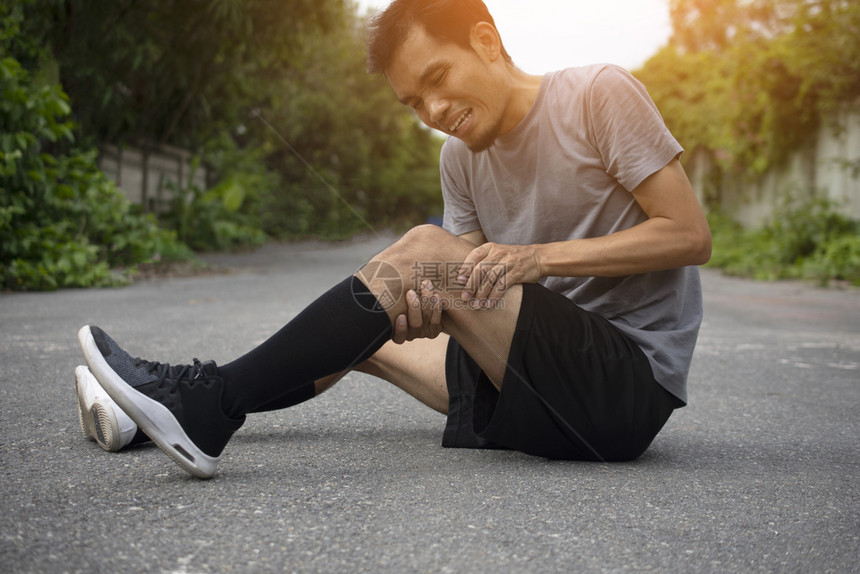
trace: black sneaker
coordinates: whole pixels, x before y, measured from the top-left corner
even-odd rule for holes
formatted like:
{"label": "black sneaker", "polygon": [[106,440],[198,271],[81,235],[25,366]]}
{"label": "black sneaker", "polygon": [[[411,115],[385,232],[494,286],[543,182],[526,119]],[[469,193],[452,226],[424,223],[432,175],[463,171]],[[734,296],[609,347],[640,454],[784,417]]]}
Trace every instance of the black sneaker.
{"label": "black sneaker", "polygon": [[84,326],[79,332],[78,337],[90,369],[104,389],[130,418],[167,454],[186,471],[200,478],[209,478],[214,476],[220,455],[231,436],[244,423],[244,416],[237,420],[226,416],[220,406],[223,382],[213,361],[202,363],[196,359],[192,365],[170,365],[133,358],[97,326]]}

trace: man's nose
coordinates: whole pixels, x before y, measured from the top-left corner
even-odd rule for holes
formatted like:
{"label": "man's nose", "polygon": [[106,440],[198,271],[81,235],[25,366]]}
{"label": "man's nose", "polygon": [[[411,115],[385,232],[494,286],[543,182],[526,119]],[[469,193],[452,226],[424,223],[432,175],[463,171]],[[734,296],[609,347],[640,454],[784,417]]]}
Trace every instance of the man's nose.
{"label": "man's nose", "polygon": [[[428,100],[425,104],[427,108],[430,120],[434,123],[438,125],[445,119],[449,105],[446,99],[442,98],[433,98]],[[446,126],[440,126],[444,128]]]}

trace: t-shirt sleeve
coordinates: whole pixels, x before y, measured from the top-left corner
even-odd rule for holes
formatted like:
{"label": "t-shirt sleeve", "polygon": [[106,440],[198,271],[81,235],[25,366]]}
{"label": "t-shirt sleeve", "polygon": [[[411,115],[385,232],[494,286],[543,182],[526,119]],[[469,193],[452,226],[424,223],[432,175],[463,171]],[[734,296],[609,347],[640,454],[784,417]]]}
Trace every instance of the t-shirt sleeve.
{"label": "t-shirt sleeve", "polygon": [[629,191],[634,190],[647,177],[666,166],[670,161],[682,153],[683,149],[670,132],[644,86],[628,72],[616,66],[606,66],[593,78],[588,95],[588,103],[592,134],[607,172]]}
{"label": "t-shirt sleeve", "polygon": [[468,187],[466,172],[466,150],[457,148],[463,147],[457,140],[449,138],[443,146],[440,158],[440,169],[441,185],[444,205],[443,216],[443,228],[455,235],[459,235],[480,229],[481,227],[474,202]]}

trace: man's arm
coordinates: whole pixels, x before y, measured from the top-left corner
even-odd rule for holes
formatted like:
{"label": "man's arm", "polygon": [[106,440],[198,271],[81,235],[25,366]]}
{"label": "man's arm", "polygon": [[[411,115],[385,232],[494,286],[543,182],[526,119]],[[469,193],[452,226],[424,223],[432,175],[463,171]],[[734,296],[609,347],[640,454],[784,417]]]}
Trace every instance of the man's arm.
{"label": "man's arm", "polygon": [[567,276],[619,276],[703,264],[709,260],[711,251],[711,236],[707,221],[680,162],[676,158],[662,169],[648,177],[632,192],[636,200],[648,216],[648,220],[636,226],[604,237],[549,244],[540,247],[538,257],[542,276],[556,275]]}
{"label": "man's arm", "polygon": [[[631,228],[602,237],[572,240],[540,245],[504,245],[488,243],[479,246],[468,256],[459,277],[467,284],[463,298],[494,299],[500,297],[508,286],[520,283],[533,283],[546,276],[621,276],[701,264],[710,260],[711,238],[707,222],[689,181],[679,161],[675,159],[666,166],[645,179],[632,193],[649,219]],[[480,275],[469,273],[474,268],[481,269]]]}
{"label": "man's arm", "polygon": [[471,243],[477,247],[487,242],[487,240],[482,230],[480,229],[474,231],[465,233],[457,236]]}

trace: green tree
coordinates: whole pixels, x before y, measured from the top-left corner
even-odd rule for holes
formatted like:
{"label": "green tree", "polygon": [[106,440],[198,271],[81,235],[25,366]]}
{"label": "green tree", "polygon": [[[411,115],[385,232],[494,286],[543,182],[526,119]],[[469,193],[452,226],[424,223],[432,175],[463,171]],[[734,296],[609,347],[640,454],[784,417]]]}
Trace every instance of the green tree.
{"label": "green tree", "polygon": [[654,99],[664,113],[668,125],[688,149],[708,149],[723,168],[749,174],[760,174],[785,160],[791,151],[797,149],[832,111],[860,96],[860,4],[844,0],[671,0],[673,35],[670,44],[653,57],[636,73],[653,91]]}
{"label": "green tree", "polygon": [[649,88],[671,130],[688,151],[709,154],[716,164],[704,191],[710,211],[715,250],[712,264],[734,273],[766,278],[813,278],[822,282],[835,278],[860,283],[860,241],[857,224],[839,216],[833,205],[819,201],[793,202],[789,196],[777,210],[771,223],[758,230],[746,231],[720,214],[720,179],[729,173],[734,180],[753,179],[785,161],[792,152],[810,143],[822,122],[835,117],[843,106],[855,104],[860,96],[860,3],[844,0],[672,0],[670,5],[674,32],[670,43],[635,73]]}
{"label": "green tree", "polygon": [[159,256],[161,252],[183,254],[182,247],[149,219],[137,214],[117,189],[95,166],[95,153],[73,148],[73,125],[69,120],[70,107],[66,96],[58,86],[49,82],[43,74],[34,74],[23,67],[16,56],[32,64],[43,61],[47,54],[40,42],[20,35],[24,6],[0,6],[0,288],[35,289],[113,284],[123,279],[112,269],[132,266]]}
{"label": "green tree", "polygon": [[289,66],[300,36],[324,29],[342,14],[342,3],[337,0],[171,0],[94,2],[90,0],[42,0],[34,5],[28,32],[36,34],[45,29],[60,68],[63,83],[83,132],[98,143],[168,143],[197,150],[210,135],[233,128],[250,103],[264,95]]}
{"label": "green tree", "polygon": [[[413,224],[441,211],[441,195],[438,171],[438,155],[442,140],[420,125],[412,113],[397,102],[384,78],[366,74],[360,21],[345,17],[330,34],[306,38],[295,64],[279,85],[278,94],[262,110],[274,151],[269,160],[282,171],[289,193],[274,198],[275,202],[289,201],[289,209],[268,209],[267,228],[273,232],[300,233],[312,232],[338,236],[348,235],[367,227],[384,227]],[[302,215],[290,218],[287,211]]]}
{"label": "green tree", "polygon": [[[364,46],[355,4],[342,0],[153,0],[146,2],[119,0],[95,10],[84,0],[38,0],[31,7],[31,33],[49,38],[59,65],[60,75],[86,139],[95,143],[174,144],[198,152],[218,185],[211,193],[180,186],[181,196],[195,199],[191,206],[181,201],[167,221],[195,247],[222,247],[248,236],[248,226],[261,225],[267,233],[281,237],[308,235],[345,236],[368,226],[386,226],[418,221],[439,210],[438,159],[439,140],[424,129],[393,98],[384,80],[364,73]],[[198,219],[192,226],[184,217],[191,211]],[[213,232],[215,228],[228,234],[224,238]]]}

